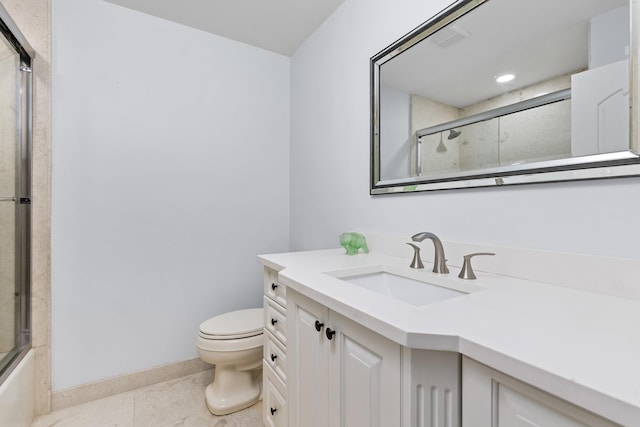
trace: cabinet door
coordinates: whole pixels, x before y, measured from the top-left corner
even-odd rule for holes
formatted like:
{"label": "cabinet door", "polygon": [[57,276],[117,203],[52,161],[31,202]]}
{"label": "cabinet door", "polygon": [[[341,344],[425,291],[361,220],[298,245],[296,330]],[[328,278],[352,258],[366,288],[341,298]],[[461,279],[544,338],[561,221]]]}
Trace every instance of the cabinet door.
{"label": "cabinet door", "polygon": [[463,374],[462,378],[463,398],[463,427],[485,427],[489,426],[512,427],[613,427],[617,425],[535,388],[487,367],[467,358],[463,358]]}
{"label": "cabinet door", "polygon": [[573,74],[571,78],[571,122],[572,156],[580,156],[629,150],[629,64],[627,60],[623,60],[581,72]]}
{"label": "cabinet door", "polygon": [[[289,291],[287,301],[288,325],[287,338],[288,370],[289,426],[320,427],[329,427],[327,410],[328,406],[328,358],[325,346],[327,340],[324,325],[328,319],[328,309],[320,304],[297,293]],[[316,331],[316,321],[323,325]]]}
{"label": "cabinet door", "polygon": [[329,376],[330,380],[329,389],[329,427],[384,427],[400,425],[401,403],[401,351],[399,345],[334,312],[330,312],[330,323],[326,326],[337,332],[332,339],[324,343],[329,346]]}
{"label": "cabinet door", "polygon": [[264,386],[263,393],[263,421],[266,427],[288,427],[288,417],[286,393],[286,386],[266,361],[263,361]]}

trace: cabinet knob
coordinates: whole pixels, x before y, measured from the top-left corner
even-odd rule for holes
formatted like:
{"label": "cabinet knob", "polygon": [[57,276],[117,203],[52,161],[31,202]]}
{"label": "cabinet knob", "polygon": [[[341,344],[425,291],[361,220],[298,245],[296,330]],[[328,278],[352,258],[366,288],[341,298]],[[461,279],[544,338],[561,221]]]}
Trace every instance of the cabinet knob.
{"label": "cabinet knob", "polygon": [[324,327],[324,323],[322,323],[318,320],[316,320],[315,323],[315,327],[316,331],[320,332],[323,327]]}
{"label": "cabinet knob", "polygon": [[275,291],[277,289],[278,285],[276,283],[272,283],[271,286],[272,291]]}
{"label": "cabinet knob", "polygon": [[271,323],[274,327],[276,325],[277,321],[277,319],[273,318],[271,319]]}
{"label": "cabinet knob", "polygon": [[271,407],[270,410],[270,412],[272,416],[277,412],[277,408],[275,408]]}
{"label": "cabinet knob", "polygon": [[273,362],[277,359],[277,355],[275,354],[271,354],[271,356],[270,357],[272,362]]}
{"label": "cabinet knob", "polygon": [[335,335],[336,331],[331,329],[332,328],[327,328],[326,331],[326,337],[330,340],[332,340],[333,336]]}

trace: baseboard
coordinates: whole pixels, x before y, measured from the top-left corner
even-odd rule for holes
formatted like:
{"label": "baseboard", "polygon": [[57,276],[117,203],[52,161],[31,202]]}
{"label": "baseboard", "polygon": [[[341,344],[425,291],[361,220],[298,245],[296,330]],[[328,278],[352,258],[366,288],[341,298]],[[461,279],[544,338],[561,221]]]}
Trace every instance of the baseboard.
{"label": "baseboard", "polygon": [[53,392],[51,406],[53,411],[73,406],[151,385],[161,382],[189,375],[212,368],[212,366],[198,358],[152,368],[146,370],[81,385]]}

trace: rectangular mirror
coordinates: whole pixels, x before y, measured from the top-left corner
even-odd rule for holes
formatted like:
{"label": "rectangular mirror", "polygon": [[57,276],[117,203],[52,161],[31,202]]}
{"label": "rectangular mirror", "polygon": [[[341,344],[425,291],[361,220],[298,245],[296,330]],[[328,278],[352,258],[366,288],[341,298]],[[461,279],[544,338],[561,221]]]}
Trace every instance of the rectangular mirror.
{"label": "rectangular mirror", "polygon": [[376,55],[371,59],[372,127],[371,194],[378,194],[640,175],[637,136],[637,65],[638,53],[636,0],[537,0],[460,0]]}

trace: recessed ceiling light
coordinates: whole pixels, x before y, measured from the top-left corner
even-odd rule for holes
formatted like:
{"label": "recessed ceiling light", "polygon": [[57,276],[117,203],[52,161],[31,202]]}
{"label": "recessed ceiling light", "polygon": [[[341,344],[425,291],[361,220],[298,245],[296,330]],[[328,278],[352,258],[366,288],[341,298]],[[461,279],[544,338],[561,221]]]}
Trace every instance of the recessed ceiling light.
{"label": "recessed ceiling light", "polygon": [[504,74],[496,77],[496,82],[501,83],[505,83],[511,81],[515,78],[515,75],[511,74]]}
{"label": "recessed ceiling light", "polygon": [[513,80],[516,77],[512,74],[506,74],[496,77],[496,82],[501,83],[505,83]]}

